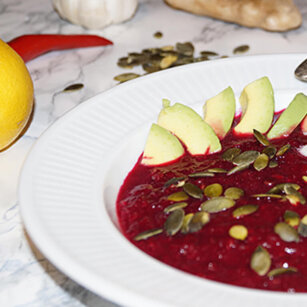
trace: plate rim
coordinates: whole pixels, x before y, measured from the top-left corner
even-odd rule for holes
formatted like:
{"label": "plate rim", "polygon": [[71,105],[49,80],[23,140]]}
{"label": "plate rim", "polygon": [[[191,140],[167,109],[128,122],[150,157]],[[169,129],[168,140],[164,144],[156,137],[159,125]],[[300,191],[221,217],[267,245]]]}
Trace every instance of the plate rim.
{"label": "plate rim", "polygon": [[[112,282],[100,278],[96,281],[96,277],[91,274],[84,268],[73,262],[72,263],[73,268],[69,269],[63,264],[72,260],[62,251],[57,249],[57,245],[49,237],[47,241],[51,248],[46,248],[46,244],[42,244],[42,240],[47,238],[45,232],[37,233],[37,230],[41,227],[38,214],[35,218],[39,226],[32,226],[36,224],[30,222],[33,217],[31,210],[30,212],[32,196],[29,190],[25,189],[25,182],[29,180],[29,175],[31,178],[31,166],[44,144],[53,133],[56,133],[58,128],[81,111],[83,108],[87,108],[92,103],[96,104],[101,99],[105,99],[114,92],[126,87],[138,83],[139,79],[135,79],[102,92],[86,100],[66,113],[45,130],[31,148],[24,162],[18,184],[18,201],[20,205],[20,209],[23,222],[31,239],[48,260],[68,276],[90,290],[96,293],[121,304],[127,305],[127,299],[135,305],[135,301],[136,297],[142,305],[151,306],[156,306],[157,302],[162,307],[161,301],[155,301],[131,292],[129,289],[125,289],[116,284],[112,284]],[[302,57],[306,57],[306,55],[301,53],[291,53],[289,54],[252,55],[223,59],[215,60],[205,63],[195,63],[182,66],[183,67],[172,68],[172,70],[187,70],[193,65],[215,65],[216,61],[232,62],[265,58],[274,58],[279,57],[280,59],[291,57],[295,58]],[[218,283],[225,291],[229,290],[250,293],[273,297],[274,296],[293,297],[292,294],[281,292],[273,292],[244,288]],[[97,282],[101,283],[104,282],[104,293],[98,292],[96,287],[91,283],[86,283],[71,272],[77,269],[82,271],[82,275]],[[156,78],[163,74],[167,74],[170,72],[166,70],[142,77],[144,81]],[[302,293],[296,293],[295,296],[302,296],[306,299],[306,294]],[[190,274],[184,273],[193,279],[196,277]],[[64,259],[64,263],[58,261],[59,257]],[[117,292],[120,291],[122,296],[118,297]],[[169,307],[169,304],[164,305]]]}

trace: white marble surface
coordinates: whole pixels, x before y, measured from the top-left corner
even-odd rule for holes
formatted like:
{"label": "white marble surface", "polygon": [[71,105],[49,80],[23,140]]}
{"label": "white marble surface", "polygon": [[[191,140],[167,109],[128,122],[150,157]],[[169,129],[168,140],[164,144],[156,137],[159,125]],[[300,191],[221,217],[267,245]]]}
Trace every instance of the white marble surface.
{"label": "white marble surface", "polygon": [[[54,33],[71,34],[90,33],[104,36],[114,41],[114,46],[53,52],[26,63],[34,82],[35,90],[35,109],[33,119],[25,135],[6,151],[0,153],[0,306],[46,306],[116,306],[85,289],[58,271],[37,249],[26,234],[19,211],[17,195],[18,179],[24,159],[37,138],[58,118],[87,99],[116,85],[113,76],[126,71],[116,66],[117,59],[133,51],[139,51],[144,48],[168,45],[178,42],[193,41],[197,52],[204,50],[213,50],[222,55],[232,56],[232,50],[238,45],[247,44],[251,47],[247,55],[277,53],[307,53],[307,0],[295,0],[302,13],[304,22],[299,29],[285,33],[272,33],[257,29],[249,29],[227,23],[174,10],[164,4],[163,0],[142,0],[133,19],[125,23],[114,25],[99,31],[90,31],[60,19],[54,10],[49,0],[0,0],[0,39],[8,41],[17,36],[29,33]],[[75,92],[62,93],[62,89],[69,85],[78,82],[84,83],[84,89]],[[164,34],[162,39],[153,38],[153,33],[159,30]],[[133,72],[142,72],[137,67]]]}

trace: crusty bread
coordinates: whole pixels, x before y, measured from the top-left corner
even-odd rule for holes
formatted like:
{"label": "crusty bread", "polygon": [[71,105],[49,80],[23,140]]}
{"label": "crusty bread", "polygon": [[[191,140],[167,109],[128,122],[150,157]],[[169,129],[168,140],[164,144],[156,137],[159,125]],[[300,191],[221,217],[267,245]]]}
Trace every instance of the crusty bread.
{"label": "crusty bread", "polygon": [[298,9],[294,4],[292,0],[165,0],[166,3],[175,8],[187,11],[195,14],[204,15],[249,27],[257,27],[272,31],[287,31],[299,27],[302,22],[302,17]]}

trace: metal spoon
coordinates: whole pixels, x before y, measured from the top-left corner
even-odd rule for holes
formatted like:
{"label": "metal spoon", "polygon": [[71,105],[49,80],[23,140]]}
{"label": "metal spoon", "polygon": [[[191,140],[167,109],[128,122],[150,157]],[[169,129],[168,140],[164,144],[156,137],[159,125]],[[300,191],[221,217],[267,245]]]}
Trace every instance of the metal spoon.
{"label": "metal spoon", "polygon": [[302,81],[307,82],[307,59],[305,59],[296,69],[294,73],[296,78]]}

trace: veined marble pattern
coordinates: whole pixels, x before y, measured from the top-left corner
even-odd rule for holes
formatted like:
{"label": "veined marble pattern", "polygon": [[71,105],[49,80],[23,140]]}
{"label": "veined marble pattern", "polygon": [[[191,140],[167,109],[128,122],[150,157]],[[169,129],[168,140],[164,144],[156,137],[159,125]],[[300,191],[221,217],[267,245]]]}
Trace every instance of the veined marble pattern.
{"label": "veined marble pattern", "polygon": [[[53,9],[50,0],[0,0],[0,38],[6,42],[21,34],[38,33],[51,33],[74,34],[89,33],[105,36],[114,42],[114,46],[89,48],[53,52],[26,63],[33,79],[35,88],[35,109],[31,123],[24,136],[6,151],[0,152],[0,306],[46,306],[103,306],[110,307],[115,305],[85,289],[61,273],[37,250],[26,233],[20,216],[17,195],[18,180],[23,161],[34,142],[56,119],[88,98],[93,96],[116,85],[113,76],[127,71],[116,66],[117,58],[124,56],[129,52],[139,51],[144,48],[168,45],[178,42],[193,41],[197,52],[204,50],[213,50],[222,55],[234,56],[231,51],[240,44],[250,44],[250,50],[247,54],[291,53],[298,52],[307,54],[307,2],[303,0],[294,1],[302,11],[304,23],[299,29],[284,33],[272,33],[257,29],[248,29],[232,24],[171,9],[161,0],[141,0],[135,16],[129,21],[121,24],[109,26],[103,30],[90,31],[62,20]],[[65,93],[61,92],[66,86],[78,82],[84,83],[84,88],[79,91]],[[163,38],[157,39],[152,36],[158,30],[163,33]],[[134,68],[134,72],[141,72],[141,68]]]}

